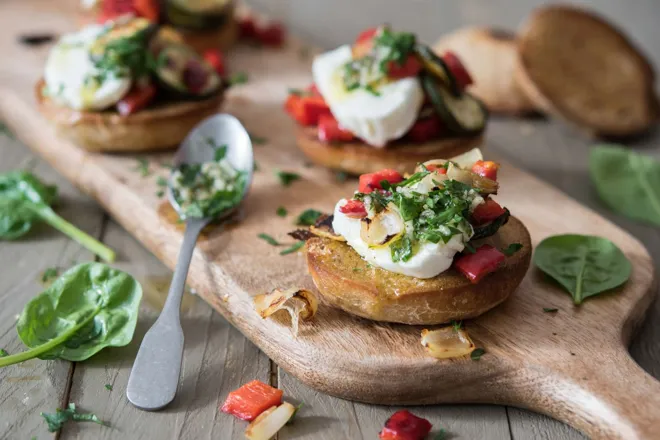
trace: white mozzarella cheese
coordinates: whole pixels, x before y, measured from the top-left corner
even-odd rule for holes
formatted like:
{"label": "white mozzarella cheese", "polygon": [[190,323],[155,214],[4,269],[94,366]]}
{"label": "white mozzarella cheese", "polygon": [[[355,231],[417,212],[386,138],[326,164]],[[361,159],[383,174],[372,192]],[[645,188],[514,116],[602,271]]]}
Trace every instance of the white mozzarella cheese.
{"label": "white mozzarella cheese", "polygon": [[100,83],[93,78],[100,73],[91,59],[89,50],[92,44],[105,29],[102,25],[93,25],[85,28],[79,32],[64,36],[51,51],[46,62],[44,77],[49,95],[58,104],[77,110],[102,110],[116,103],[127,93],[131,86],[131,78],[127,75],[121,78],[111,74],[106,75]]}
{"label": "white mozzarella cheese", "polygon": [[330,108],[332,113],[341,126],[371,145],[377,147],[383,147],[390,141],[402,137],[415,123],[424,99],[424,94],[418,77],[406,78],[385,83],[377,88],[378,96],[362,88],[347,92],[342,82],[341,73],[342,67],[352,60],[351,45],[344,45],[332,51],[327,52],[316,57],[312,66],[314,82]]}

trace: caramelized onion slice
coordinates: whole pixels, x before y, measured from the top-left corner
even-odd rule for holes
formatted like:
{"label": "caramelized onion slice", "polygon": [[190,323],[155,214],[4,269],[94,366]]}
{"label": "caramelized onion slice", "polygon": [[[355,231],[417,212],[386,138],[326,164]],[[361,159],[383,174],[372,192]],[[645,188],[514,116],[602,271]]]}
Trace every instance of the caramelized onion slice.
{"label": "caramelized onion slice", "polygon": [[367,243],[370,247],[375,247],[386,246],[400,238],[405,230],[405,224],[400,214],[394,205],[390,203],[384,210],[376,214],[372,219],[367,218],[361,219],[361,226],[360,235],[363,241]]}
{"label": "caramelized onion slice", "polygon": [[421,333],[421,343],[430,355],[438,359],[443,359],[459,357],[469,355],[475,348],[474,344],[467,333],[464,329],[456,329],[452,326],[448,326],[433,330],[424,329]]}
{"label": "caramelized onion slice", "polygon": [[452,163],[450,163],[447,170],[447,178],[461,182],[472,187],[482,194],[496,194],[498,189],[499,185],[496,181],[483,177],[469,170],[462,169]]}
{"label": "caramelized onion slice", "polygon": [[[458,165],[461,169],[471,170],[474,163],[480,160],[483,160],[483,154],[479,148],[475,148],[460,155],[452,157],[448,160]],[[447,159],[435,159],[427,161],[422,164],[427,167],[431,165],[440,166],[444,165],[447,161]],[[417,172],[421,171],[424,169],[418,165],[415,170]]]}
{"label": "caramelized onion slice", "polygon": [[315,314],[318,308],[318,300],[312,292],[298,287],[295,287],[284,290],[276,289],[269,293],[255,296],[254,301],[255,309],[264,320],[280,310],[284,310],[288,312],[291,318],[293,332],[297,337],[299,325],[299,319],[306,320],[311,320]]}
{"label": "caramelized onion slice", "polygon": [[269,440],[276,435],[279,430],[291,419],[295,412],[295,407],[287,402],[283,402],[281,405],[272,407],[263,412],[253,421],[249,425],[245,431],[245,437],[250,440]]}

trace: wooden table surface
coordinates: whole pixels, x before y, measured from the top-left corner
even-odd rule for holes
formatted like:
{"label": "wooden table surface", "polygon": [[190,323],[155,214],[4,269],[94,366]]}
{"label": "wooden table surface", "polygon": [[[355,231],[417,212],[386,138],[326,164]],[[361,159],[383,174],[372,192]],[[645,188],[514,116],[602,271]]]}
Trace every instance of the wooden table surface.
{"label": "wooden table surface", "polygon": [[[117,267],[130,271],[144,284],[145,296],[134,342],[125,348],[107,349],[84,363],[33,360],[0,370],[0,439],[51,439],[56,435],[48,433],[40,412],[50,412],[71,402],[109,422],[110,428],[91,424],[67,424],[58,439],[242,439],[245,424],[217,410],[229,391],[255,378],[282,388],[288,400],[305,403],[295,424],[282,430],[278,440],[374,440],[387,417],[398,408],[353,403],[317,393],[289,376],[193,294],[184,301],[183,325],[186,336],[186,349],[179,394],[173,404],[164,411],[153,413],[141,412],[129,404],[123,392],[140,341],[161,307],[171,273],[109,217],[89,198],[79,192],[17,140],[0,132],[0,172],[28,166],[44,179],[60,186],[62,198],[58,211],[78,226],[118,251]],[[487,148],[513,164],[535,174],[631,232],[647,246],[660,269],[660,229],[635,223],[609,212],[598,200],[587,175],[588,149],[592,142],[556,121],[494,118],[487,133]],[[0,242],[0,347],[12,353],[23,350],[15,330],[15,319],[29,299],[41,291],[40,274],[48,267],[68,268],[76,262],[90,261],[93,255],[49,227],[37,227],[24,241]],[[584,438],[576,430],[546,417],[513,407],[478,405],[449,405],[412,408],[414,412],[451,433],[454,439],[571,439]],[[656,302],[631,348],[632,356],[656,378],[660,378],[660,303]],[[649,1],[623,14],[636,38],[650,45],[659,28],[647,19],[650,11],[660,12]],[[295,17],[306,4],[322,2],[254,0],[271,8],[271,12],[298,25],[303,33],[314,24]],[[457,13],[465,21],[513,24],[523,12],[491,15],[475,6],[475,1],[466,1]],[[660,158],[660,133],[635,142],[634,149]],[[337,42],[339,30],[326,26],[314,42],[329,45]],[[351,2],[340,0],[321,15],[329,21]],[[363,0],[359,9],[366,9],[365,4],[393,6],[395,1]],[[364,24],[349,20],[344,23],[351,35]],[[421,15],[432,1],[411,2]],[[622,10],[624,3],[606,2],[612,11]],[[658,62],[660,47],[650,48],[651,57]],[[429,21],[422,33],[433,36]],[[408,15],[402,14],[397,19],[405,24]],[[114,386],[112,391],[105,389],[106,383]]]}

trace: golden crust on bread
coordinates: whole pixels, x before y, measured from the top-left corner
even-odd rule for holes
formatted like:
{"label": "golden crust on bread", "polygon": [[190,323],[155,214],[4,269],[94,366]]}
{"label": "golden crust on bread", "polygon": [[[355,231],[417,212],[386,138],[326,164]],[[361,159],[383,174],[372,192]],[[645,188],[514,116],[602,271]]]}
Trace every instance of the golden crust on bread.
{"label": "golden crust on bread", "polygon": [[469,72],[475,83],[467,88],[471,94],[482,100],[489,110],[496,113],[517,114],[531,113],[537,110],[533,103],[529,100],[517,82],[514,73],[517,55],[517,45],[515,35],[508,31],[483,27],[468,27],[454,32],[443,37],[434,44],[433,49],[440,57],[445,51],[451,51],[457,54]]}
{"label": "golden crust on bread", "polygon": [[428,279],[419,279],[391,272],[368,265],[354,250],[344,243],[324,238],[312,238],[307,242],[306,249],[308,268],[324,302],[353,314],[373,320],[418,325],[430,325],[476,317],[503,302],[518,287],[525,275],[530,264],[532,248],[529,232],[518,219],[512,217],[494,236],[483,240],[478,244],[487,243],[501,249],[512,243],[522,243],[522,249],[506,259],[504,265],[497,271],[488,275],[477,284],[473,284],[461,274],[452,268],[436,277]]}
{"label": "golden crust on bread", "polygon": [[519,35],[519,54],[515,70],[516,79],[530,99],[535,105],[549,113],[562,118],[593,134],[608,136],[624,136],[633,135],[647,130],[658,119],[658,105],[654,90],[654,74],[653,69],[643,54],[618,30],[605,20],[584,10],[568,6],[547,6],[536,10],[523,26]]}
{"label": "golden crust on bread", "polygon": [[88,111],[79,111],[60,106],[43,94],[44,83],[42,79],[37,83],[35,91],[38,107],[41,112],[53,125],[59,135],[68,139],[81,148],[96,152],[125,152],[163,150],[177,147],[197,123],[209,116],[216,113],[223,99],[223,92],[203,100],[191,101],[171,102],[145,109],[128,116],[123,116],[113,111],[94,112]]}
{"label": "golden crust on bread", "polygon": [[370,146],[359,140],[345,143],[326,143],[318,140],[318,131],[316,127],[296,126],[297,145],[308,158],[316,164],[333,169],[341,170],[351,174],[359,174],[370,173],[386,169],[394,169],[400,172],[412,172],[418,163],[441,157],[451,157],[461,154],[478,146],[483,142],[482,133],[469,137],[455,137],[420,143],[414,143],[396,142],[384,148],[377,148]]}

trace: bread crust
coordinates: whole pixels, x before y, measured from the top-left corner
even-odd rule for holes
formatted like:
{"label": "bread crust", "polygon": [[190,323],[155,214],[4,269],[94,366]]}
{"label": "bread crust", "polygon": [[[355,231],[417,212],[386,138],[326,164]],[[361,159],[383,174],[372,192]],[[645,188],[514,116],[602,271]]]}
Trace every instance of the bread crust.
{"label": "bread crust", "polygon": [[501,249],[512,243],[522,243],[522,249],[506,259],[504,265],[497,271],[488,275],[477,284],[473,284],[452,267],[435,278],[419,279],[391,272],[368,265],[356,252],[345,243],[318,237],[307,240],[306,254],[309,271],[324,301],[347,312],[372,320],[417,325],[430,325],[477,317],[501,303],[519,286],[529,267],[532,253],[531,239],[528,230],[517,218],[513,217],[494,236],[480,241]]}
{"label": "bread crust", "polygon": [[470,150],[482,144],[483,140],[483,133],[469,137],[455,137],[422,143],[396,142],[384,148],[375,148],[359,140],[345,143],[326,143],[318,140],[318,131],[316,127],[296,126],[297,147],[315,164],[357,175],[374,172],[384,169],[394,169],[400,172],[412,172],[417,164],[431,159],[452,157]]}
{"label": "bread crust", "polygon": [[126,152],[162,150],[176,148],[193,128],[203,119],[217,112],[224,95],[223,91],[204,100],[192,101],[170,102],[126,116],[122,116],[114,111],[93,112],[89,111],[79,111],[60,106],[43,94],[44,81],[40,80],[36,85],[35,92],[38,107],[43,116],[50,121],[59,135],[70,140],[79,147],[92,152]]}
{"label": "bread crust", "polygon": [[[658,102],[654,90],[655,75],[652,67],[644,55],[617,29],[601,17],[575,7],[567,6],[547,6],[536,10],[520,30],[518,41],[519,54],[514,70],[516,80],[527,96],[537,107],[574,125],[594,135],[620,137],[635,135],[647,130],[658,120]],[[616,59],[617,63],[608,63],[609,59]],[[562,32],[555,31],[561,25]]]}
{"label": "bread crust", "polygon": [[443,37],[433,45],[433,49],[439,57],[446,51],[452,51],[458,55],[474,80],[474,84],[468,87],[469,92],[481,100],[491,112],[516,115],[533,113],[539,110],[525,94],[518,83],[514,74],[517,55],[517,43],[515,34],[509,31],[484,27],[468,27],[454,32]]}

